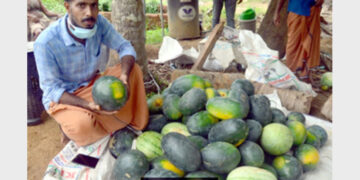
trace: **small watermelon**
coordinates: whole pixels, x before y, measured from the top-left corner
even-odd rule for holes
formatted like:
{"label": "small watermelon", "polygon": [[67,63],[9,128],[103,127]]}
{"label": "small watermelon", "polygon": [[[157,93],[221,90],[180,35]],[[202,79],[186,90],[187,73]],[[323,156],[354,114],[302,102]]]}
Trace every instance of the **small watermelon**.
{"label": "small watermelon", "polygon": [[294,120],[290,120],[286,122],[287,127],[289,128],[292,134],[294,139],[294,143],[292,143],[296,146],[298,146],[304,143],[306,139],[307,136],[306,129],[303,123]]}
{"label": "small watermelon", "polygon": [[292,156],[288,155],[281,155],[283,156],[279,156],[274,159],[272,164],[275,169],[276,169],[278,177],[280,180],[284,180],[297,179],[302,176],[303,172],[303,168],[300,161],[296,158]]}
{"label": "small watermelon", "polygon": [[302,144],[297,148],[295,152],[295,156],[302,164],[305,171],[308,171],[313,170],[316,168],[320,158],[318,150],[313,146],[308,144]]}
{"label": "small watermelon", "polygon": [[159,113],[162,111],[163,101],[164,99],[162,95],[160,94],[156,94],[152,96],[147,100],[147,104],[149,109],[150,114],[154,114]]}
{"label": "small watermelon", "polygon": [[302,113],[298,112],[290,112],[287,117],[287,121],[291,120],[295,120],[300,122],[304,124],[305,126],[306,120],[306,119],[304,115]]}

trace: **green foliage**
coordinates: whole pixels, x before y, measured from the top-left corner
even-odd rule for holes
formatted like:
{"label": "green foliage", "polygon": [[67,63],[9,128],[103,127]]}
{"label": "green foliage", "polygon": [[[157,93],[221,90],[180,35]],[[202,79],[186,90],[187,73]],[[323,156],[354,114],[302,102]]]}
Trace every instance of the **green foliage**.
{"label": "green foliage", "polygon": [[158,0],[149,0],[151,1],[146,1],[145,4],[145,12],[148,13],[160,13],[160,11],[158,7],[160,6],[160,4]]}
{"label": "green foliage", "polygon": [[45,8],[52,12],[64,15],[66,12],[66,10],[64,6],[64,0],[42,0],[42,4],[46,7]]}
{"label": "green foliage", "polygon": [[112,0],[99,0],[99,11],[105,11],[110,12],[112,8],[111,9],[112,4]]}
{"label": "green foliage", "polygon": [[[159,29],[151,30],[146,31],[146,44],[154,44],[161,43],[163,38],[162,35],[162,30],[160,27]],[[166,27],[164,30],[164,34],[165,36],[169,34],[168,30]]]}

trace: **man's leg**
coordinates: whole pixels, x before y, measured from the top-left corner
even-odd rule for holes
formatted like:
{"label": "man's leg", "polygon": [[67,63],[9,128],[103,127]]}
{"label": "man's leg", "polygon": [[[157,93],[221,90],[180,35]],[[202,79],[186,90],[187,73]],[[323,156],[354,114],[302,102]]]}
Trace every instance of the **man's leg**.
{"label": "man's leg", "polygon": [[234,28],[235,28],[234,18],[236,7],[236,1],[238,0],[226,0],[225,2],[226,16],[227,26]]}
{"label": "man's leg", "polygon": [[57,122],[59,124],[62,131],[67,137],[75,142],[79,146],[84,146],[93,143],[102,138],[108,134],[103,128],[95,119],[94,114],[90,111],[83,108],[78,107],[70,105],[60,104],[53,103],[49,108],[48,112]]}
{"label": "man's leg", "polygon": [[220,20],[220,17],[223,6],[223,0],[213,0],[213,13],[212,24],[212,28],[214,28],[216,24],[218,24]]}

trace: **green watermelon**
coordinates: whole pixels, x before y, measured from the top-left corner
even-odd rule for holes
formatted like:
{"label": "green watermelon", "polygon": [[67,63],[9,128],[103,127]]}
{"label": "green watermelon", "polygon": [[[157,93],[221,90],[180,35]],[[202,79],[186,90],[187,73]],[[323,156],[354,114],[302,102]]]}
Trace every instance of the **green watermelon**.
{"label": "green watermelon", "polygon": [[292,156],[286,155],[281,155],[283,156],[279,156],[274,159],[272,164],[275,169],[276,169],[279,180],[294,180],[299,178],[303,173],[303,168],[300,161],[296,158]]}
{"label": "green watermelon", "polygon": [[195,113],[204,109],[205,109],[205,105],[207,101],[207,97],[205,91],[201,89],[197,88],[193,88],[184,93],[183,96],[180,98],[179,103],[179,109],[182,114],[186,116],[189,115],[191,115]]}
{"label": "green watermelon", "polygon": [[147,131],[153,131],[160,132],[163,127],[168,123],[168,121],[167,117],[162,114],[154,114],[149,116],[149,122],[145,129]]}
{"label": "green watermelon", "polygon": [[321,147],[327,142],[328,136],[326,130],[322,127],[318,125],[312,125],[307,128],[307,132],[308,131],[313,134],[319,139],[320,139],[320,147]]}
{"label": "green watermelon", "polygon": [[168,87],[164,89],[161,93],[161,94],[163,97],[164,98],[166,97],[164,96],[168,96],[166,95],[171,94],[170,91],[170,87]]}
{"label": "green watermelon", "polygon": [[201,150],[201,155],[203,159],[203,163],[206,169],[212,172],[221,174],[228,173],[237,167],[241,159],[241,157],[240,153],[236,147],[230,143],[224,142],[218,141],[220,142],[214,142],[209,144],[202,149]]}
{"label": "green watermelon", "polygon": [[206,88],[205,91],[207,98],[207,100],[217,96],[221,96],[220,95],[216,89],[212,88]]}
{"label": "green watermelon", "polygon": [[113,170],[111,175],[111,179],[118,180],[139,180],[149,169],[149,163],[147,160],[145,155],[141,152],[137,150],[130,150],[123,153],[116,159]]}
{"label": "green watermelon", "polygon": [[162,156],[155,158],[151,163],[152,167],[156,169],[160,168],[165,169],[171,171],[175,173],[180,177],[183,177],[185,174],[185,172],[181,170],[173,164],[164,156]]}
{"label": "green watermelon", "polygon": [[124,128],[117,131],[112,135],[110,140],[109,143],[109,150],[111,154],[114,158],[116,158],[121,154],[126,151],[131,149],[133,142],[133,141],[136,137],[136,134],[132,131],[126,128]]}
{"label": "green watermelon", "polygon": [[212,81],[207,80],[209,79],[204,79],[205,88],[212,88],[213,86],[211,82]]}
{"label": "green watermelon", "polygon": [[314,146],[307,144],[302,144],[296,149],[295,154],[295,156],[302,164],[305,172],[306,171],[314,170],[319,162],[320,156],[318,151]]}
{"label": "green watermelon", "polygon": [[191,116],[187,122],[186,125],[189,132],[194,135],[200,135],[206,137],[207,137],[210,130],[218,121],[218,119],[211,115],[209,112],[205,111],[200,111]]}
{"label": "green watermelon", "polygon": [[193,135],[189,136],[187,136],[189,140],[195,144],[198,148],[200,150],[208,144],[208,140],[201,136]]}
{"label": "green watermelon", "polygon": [[208,100],[206,106],[206,110],[212,115],[217,118],[224,120],[236,118],[245,118],[248,114],[248,110],[242,102],[234,100],[234,99],[227,97],[215,97],[213,98]]}
{"label": "green watermelon", "polygon": [[165,169],[159,168],[154,168],[147,172],[144,176],[144,178],[180,178],[180,176],[173,172]]}
{"label": "green watermelon", "polygon": [[178,122],[171,122],[173,123],[169,123],[165,125],[161,131],[161,134],[164,135],[165,135],[171,132],[176,132],[181,134],[185,136],[189,136],[191,135],[188,130],[186,126],[186,125],[183,124]]}
{"label": "green watermelon", "polygon": [[183,125],[184,123],[185,125],[191,116],[183,116],[181,122],[182,120]]}
{"label": "green watermelon", "polygon": [[128,98],[127,94],[127,90],[126,87],[122,81],[117,78],[113,76],[103,76],[98,79],[95,82],[92,88],[92,97],[95,103],[99,105],[100,105],[101,109],[107,111],[113,111],[118,110],[125,105],[126,102]]}
{"label": "green watermelon", "polygon": [[293,136],[294,140],[294,141],[293,145],[298,146],[304,143],[306,139],[307,136],[306,129],[303,123],[294,120],[290,120],[286,122],[287,127],[289,128]]}
{"label": "green watermelon", "polygon": [[231,171],[228,175],[226,180],[277,180],[277,179],[273,174],[268,171],[257,167],[247,166],[241,166]]}
{"label": "green watermelon", "polygon": [[173,81],[170,87],[170,93],[176,94],[181,97],[182,95],[192,88],[196,88],[205,89],[205,83],[204,79],[196,75],[192,74],[188,74],[179,77]]}
{"label": "green watermelon", "polygon": [[289,151],[293,144],[294,139],[290,130],[288,127],[282,124],[278,123],[273,123],[266,125],[263,129],[263,131],[260,139],[261,145],[263,148],[263,150],[272,155],[280,155],[285,153]]}
{"label": "green watermelon", "polygon": [[249,107],[249,98],[245,91],[241,89],[231,89],[229,92],[228,97],[230,97],[242,102],[248,105]]}
{"label": "green watermelon", "polygon": [[239,149],[241,156],[241,163],[247,166],[252,166],[259,167],[263,164],[264,160],[264,153],[261,147],[257,144],[251,141],[246,141],[241,145],[240,145],[238,149]]}
{"label": "green watermelon", "polygon": [[148,99],[147,98],[147,103],[150,114],[154,114],[159,113],[162,111],[163,101],[164,99],[162,95],[160,94],[156,94],[152,96]]}
{"label": "green watermelon", "polygon": [[201,155],[199,150],[194,143],[193,143],[185,136],[181,134],[172,132],[167,134],[162,138],[161,146],[167,159],[177,167],[182,170],[186,172],[190,172],[195,171],[200,168],[201,162]]}
{"label": "green watermelon", "polygon": [[248,134],[249,130],[249,129],[246,124],[242,119],[231,119],[223,121],[222,121],[216,124],[211,128],[209,132],[208,137],[209,142],[223,141],[226,142],[230,143],[236,146],[238,146],[244,142]]}
{"label": "green watermelon", "polygon": [[298,112],[290,112],[287,117],[287,121],[291,120],[295,120],[300,122],[304,124],[305,126],[305,121],[306,121],[305,117],[302,113]]}
{"label": "green watermelon", "polygon": [[251,96],[255,94],[255,89],[253,85],[249,80],[245,79],[238,79],[234,81],[233,81],[231,85],[231,89],[242,89],[246,92],[248,96]]}
{"label": "green watermelon", "polygon": [[326,90],[327,90],[332,87],[332,72],[327,72],[323,74],[322,75],[320,79],[320,81],[321,89]]}
{"label": "green watermelon", "polygon": [[252,142],[257,142],[261,136],[262,132],[262,128],[263,129],[261,124],[257,121],[250,119],[249,118],[246,122],[247,125],[249,129],[249,134],[248,132],[247,140],[254,141]]}
{"label": "green watermelon", "polygon": [[250,96],[250,105],[249,118],[252,119],[253,119],[261,123],[262,126],[264,126],[272,122],[272,112],[270,107],[270,103],[269,99],[265,96],[264,95],[256,94],[257,95]]}
{"label": "green watermelon", "polygon": [[169,94],[166,96],[165,97],[162,109],[163,111],[163,113],[168,119],[173,120],[177,120],[181,118],[183,116],[179,109],[179,105],[180,97],[177,95],[173,94]]}
{"label": "green watermelon", "polygon": [[314,146],[315,148],[320,149],[321,145],[321,142],[320,137],[316,136],[317,135],[313,132],[308,130],[306,131],[307,135],[306,139],[305,144],[309,144]]}
{"label": "green watermelon", "polygon": [[148,160],[151,161],[155,158],[163,155],[163,152],[161,148],[161,142],[162,136],[160,133],[153,131],[146,131],[136,138],[136,149],[144,153]]}
{"label": "green watermelon", "polygon": [[285,114],[279,109],[275,108],[271,108],[272,114],[272,122],[278,123],[285,124],[287,120]]}

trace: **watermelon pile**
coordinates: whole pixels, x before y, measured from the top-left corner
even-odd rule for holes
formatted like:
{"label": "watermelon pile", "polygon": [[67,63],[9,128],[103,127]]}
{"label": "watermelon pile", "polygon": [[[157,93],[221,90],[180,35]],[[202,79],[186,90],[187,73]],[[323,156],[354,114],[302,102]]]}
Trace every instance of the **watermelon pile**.
{"label": "watermelon pile", "polygon": [[[306,120],[303,114],[295,112],[285,115],[281,110],[270,107],[270,101],[265,95],[255,94],[255,89],[252,83],[245,79],[239,79],[234,81],[229,89],[214,89],[211,82],[196,75],[188,74],[178,78],[160,94],[149,97],[148,102],[150,116],[148,125],[136,139],[136,150],[131,150],[129,145],[112,145],[116,147],[122,147],[121,153],[116,153],[116,161],[113,173],[113,179],[126,179],[137,180],[141,177],[150,178],[172,178],[176,177],[195,178],[216,178],[224,180],[240,180],[245,179],[272,180],[299,179],[304,173],[315,169],[319,161],[319,150],[327,142],[327,134],[324,128],[317,125],[306,126]],[[125,131],[118,131],[128,136],[129,132]],[[130,164],[135,167],[132,168],[123,164]],[[120,139],[112,142],[123,143]],[[128,151],[124,151],[124,147],[128,147]],[[115,137],[121,137],[115,133]],[[124,143],[129,143],[127,139]]]}

